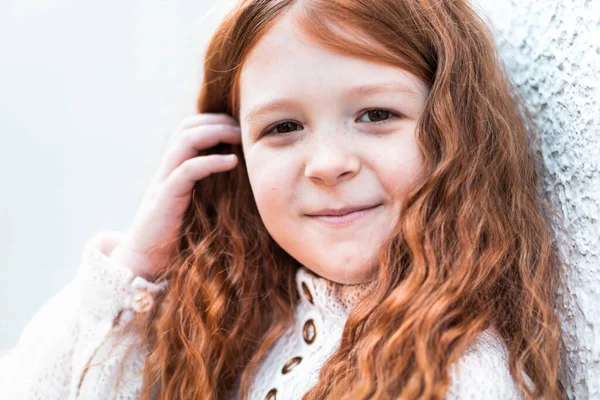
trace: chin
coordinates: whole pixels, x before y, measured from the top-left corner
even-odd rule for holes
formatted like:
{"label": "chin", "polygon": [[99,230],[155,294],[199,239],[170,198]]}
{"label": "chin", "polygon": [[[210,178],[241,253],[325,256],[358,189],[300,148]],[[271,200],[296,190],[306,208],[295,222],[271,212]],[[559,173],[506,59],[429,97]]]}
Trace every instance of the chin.
{"label": "chin", "polygon": [[306,265],[306,267],[322,277],[334,282],[342,284],[358,284],[370,281],[375,271],[375,266],[367,263],[355,265],[356,264],[332,263],[325,265],[321,265],[313,267]]}

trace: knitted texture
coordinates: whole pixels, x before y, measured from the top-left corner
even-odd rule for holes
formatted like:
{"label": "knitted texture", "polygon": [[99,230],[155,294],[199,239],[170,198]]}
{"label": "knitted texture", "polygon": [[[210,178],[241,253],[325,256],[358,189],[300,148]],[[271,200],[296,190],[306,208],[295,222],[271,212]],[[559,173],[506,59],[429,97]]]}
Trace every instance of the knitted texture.
{"label": "knitted texture", "polygon": [[[17,400],[44,399],[136,399],[141,391],[142,378],[141,373],[145,358],[138,339],[120,328],[135,316],[134,298],[140,298],[141,293],[153,295],[168,288],[166,283],[155,284],[134,276],[130,269],[108,258],[116,245],[123,237],[123,233],[115,231],[101,231],[87,241],[76,278],[51,298],[32,318],[22,332],[17,345],[0,360],[0,398]],[[294,322],[270,350],[260,366],[250,391],[250,400],[261,400],[274,391],[278,400],[298,399],[317,382],[320,368],[338,346],[346,319],[351,309],[367,291],[369,284],[341,285],[318,276],[303,266],[296,274],[296,283],[301,297]],[[452,381],[447,399],[522,399],[521,395],[508,370],[507,349],[492,328],[482,333],[451,370]],[[122,371],[124,375],[117,392],[117,377]],[[233,387],[230,397],[236,399],[240,396]],[[124,351],[128,348],[134,349],[129,354]]]}

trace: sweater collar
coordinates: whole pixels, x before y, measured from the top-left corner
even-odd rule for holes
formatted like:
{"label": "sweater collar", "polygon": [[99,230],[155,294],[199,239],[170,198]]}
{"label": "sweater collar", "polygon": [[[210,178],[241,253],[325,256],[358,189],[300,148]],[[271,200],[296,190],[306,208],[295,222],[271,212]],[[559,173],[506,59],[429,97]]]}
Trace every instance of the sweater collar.
{"label": "sweater collar", "polygon": [[297,270],[296,277],[296,285],[302,301],[318,309],[326,315],[331,315],[346,318],[355,305],[367,295],[375,284],[375,280],[364,283],[356,284],[343,284],[331,281],[316,274],[303,265]]}

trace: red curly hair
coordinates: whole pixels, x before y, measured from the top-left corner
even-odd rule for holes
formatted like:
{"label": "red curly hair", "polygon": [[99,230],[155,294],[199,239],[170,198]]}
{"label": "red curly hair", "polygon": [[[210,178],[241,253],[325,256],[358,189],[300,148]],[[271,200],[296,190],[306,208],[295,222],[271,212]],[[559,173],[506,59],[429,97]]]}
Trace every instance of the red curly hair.
{"label": "red curly hair", "polygon": [[[527,398],[559,399],[565,397],[558,378],[561,326],[553,305],[561,278],[558,257],[551,230],[551,211],[539,190],[535,130],[498,57],[491,32],[465,0],[242,0],[229,12],[212,37],[206,52],[203,84],[197,104],[198,113],[228,113],[239,121],[239,77],[245,58],[264,33],[286,12],[296,12],[300,26],[313,40],[333,51],[402,68],[428,82],[430,89],[415,135],[425,159],[423,177],[406,197],[395,232],[381,248],[375,289],[349,315],[338,350],[322,365],[318,382],[302,399],[443,399],[451,381],[450,367],[483,330],[494,327],[508,348],[510,373]],[[133,319],[147,355],[143,370],[143,399],[157,394],[162,399],[224,399],[238,381],[245,400],[258,364],[292,321],[299,297],[294,278],[299,264],[272,240],[261,220],[250,188],[241,145],[221,144],[204,153],[236,153],[241,163],[233,170],[213,175],[196,183],[191,203],[182,222],[180,248],[160,278],[170,280],[169,289],[159,299],[153,311]],[[524,381],[524,372],[531,380],[531,386]]]}

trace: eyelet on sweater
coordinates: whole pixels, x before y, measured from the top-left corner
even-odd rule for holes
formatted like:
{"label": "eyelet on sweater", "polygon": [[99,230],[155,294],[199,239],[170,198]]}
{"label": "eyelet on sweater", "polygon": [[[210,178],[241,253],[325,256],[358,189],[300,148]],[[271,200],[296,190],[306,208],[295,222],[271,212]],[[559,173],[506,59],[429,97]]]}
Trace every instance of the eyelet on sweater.
{"label": "eyelet on sweater", "polygon": [[137,291],[131,298],[131,306],[135,312],[142,313],[148,311],[152,306],[154,302],[152,295],[148,289],[142,288]]}
{"label": "eyelet on sweater", "polygon": [[282,374],[286,374],[288,373],[302,361],[302,357],[301,357],[298,356],[291,359],[287,362],[286,363],[282,369]]}
{"label": "eyelet on sweater", "polygon": [[312,344],[314,341],[316,337],[316,328],[313,319],[308,319],[305,323],[303,327],[302,333],[304,341],[308,344]]}
{"label": "eyelet on sweater", "polygon": [[303,292],[308,301],[312,304],[314,304],[312,295],[308,287],[305,282],[302,282],[301,285]]}
{"label": "eyelet on sweater", "polygon": [[276,400],[277,389],[276,388],[272,388],[267,394],[265,398],[265,400]]}

